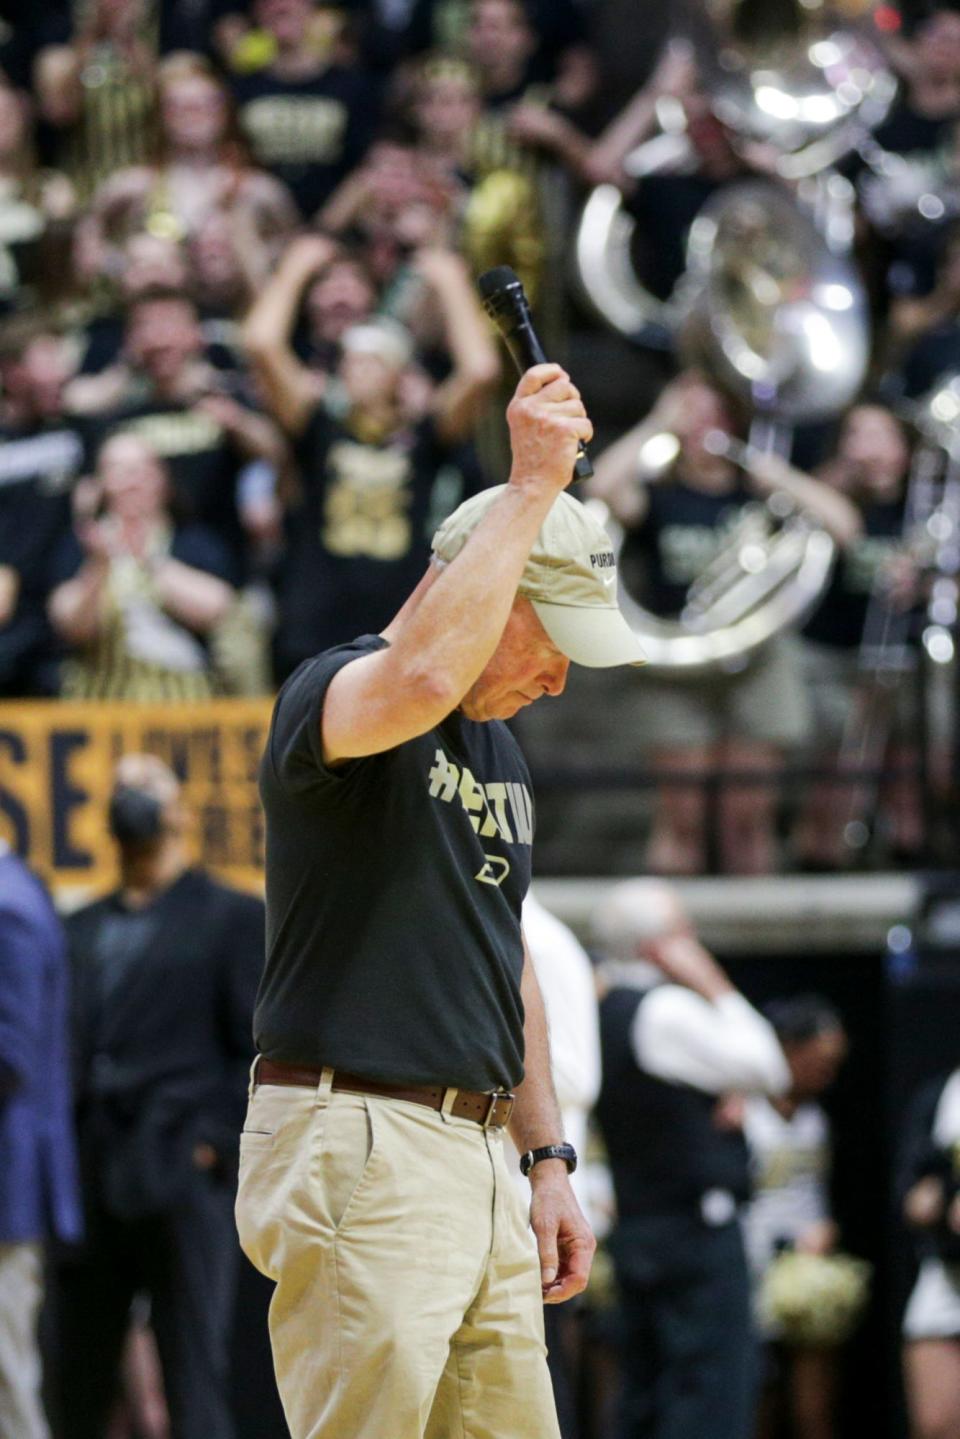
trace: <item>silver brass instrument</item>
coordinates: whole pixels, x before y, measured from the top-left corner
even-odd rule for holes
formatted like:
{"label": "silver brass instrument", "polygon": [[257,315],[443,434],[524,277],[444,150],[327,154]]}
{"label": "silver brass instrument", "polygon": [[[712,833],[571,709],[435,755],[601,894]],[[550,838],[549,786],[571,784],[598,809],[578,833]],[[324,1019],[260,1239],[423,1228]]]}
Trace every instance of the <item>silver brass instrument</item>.
{"label": "silver brass instrument", "polygon": [[[642,637],[650,669],[696,674],[718,668],[733,672],[743,667],[752,653],[785,628],[802,621],[815,604],[827,582],[836,549],[830,537],[795,509],[790,498],[782,494],[774,494],[766,503],[756,502],[745,506],[723,548],[690,586],[684,609],[677,620],[665,620],[649,614],[622,585],[619,604],[628,622]],[[754,451],[721,432],[714,433],[710,447],[747,471]],[[623,541],[623,529],[604,507],[603,521],[618,554]]]}
{"label": "silver brass instrument", "polygon": [[[725,436],[728,458],[749,471],[751,454],[777,444],[778,425],[827,417],[850,402],[862,386],[868,362],[867,297],[848,258],[833,254],[811,221],[780,187],[769,181],[748,181],[729,186],[706,204],[692,226],[677,322],[679,344],[686,356],[753,410],[752,445],[743,448]],[[649,615],[627,592],[620,599],[631,625],[641,634],[651,667],[691,673],[716,667],[737,668],[777,633],[804,620],[826,586],[835,550],[831,538],[799,512],[779,513],[774,501],[749,507],[713,567],[695,584],[680,619],[666,622]],[[618,549],[623,537],[612,517],[607,519]]]}
{"label": "silver brass instrument", "polygon": [[[864,288],[850,257],[854,193],[847,181],[827,168],[884,116],[897,87],[875,46],[857,31],[809,30],[803,23],[785,44],[769,45],[762,57],[755,47],[721,44],[704,78],[716,114],[745,140],[763,140],[778,150],[777,171],[797,183],[797,198],[774,179],[749,179],[724,185],[703,205],[688,234],[685,272],[665,302],[652,295],[633,266],[634,223],[614,185],[595,188],[584,206],[576,238],[575,265],[580,285],[601,318],[636,341],[652,333],[671,340],[687,362],[704,370],[719,388],[736,397],[754,416],[749,447],[728,443],[729,458],[748,469],[751,451],[775,448],[783,442],[782,426],[828,418],[850,404],[863,385],[869,358],[869,312]],[[834,554],[832,539],[800,513],[778,513],[774,502],[748,506],[721,554],[693,586],[680,619],[665,622],[647,613],[628,592],[620,594],[624,612],[642,637],[651,666],[673,672],[742,667],[751,653],[786,627],[802,622],[825,588]],[[664,107],[665,132],[633,153],[624,168],[640,176],[685,168],[691,155],[676,101]],[[619,549],[623,535],[612,516],[605,519]]]}
{"label": "silver brass instrument", "polygon": [[680,349],[714,375],[720,388],[736,395],[754,411],[784,422],[807,422],[833,415],[851,401],[863,383],[869,358],[867,298],[857,272],[846,256],[832,253],[812,221],[782,188],[769,181],[753,180],[730,185],[706,203],[692,225],[688,242],[688,262],[678,298],[678,334]]}
{"label": "silver brass instrument", "polygon": [[[698,67],[714,113],[727,127],[733,144],[761,143],[776,152],[775,173],[787,182],[801,182],[802,202],[813,210],[820,231],[835,251],[852,240],[853,187],[830,168],[856,149],[870,158],[877,149],[870,132],[886,117],[898,85],[880,49],[860,28],[836,28],[825,8],[795,2],[795,24],[787,35],[746,44],[735,38],[737,14],[746,4],[731,4],[726,34],[718,32],[712,45],[698,45]],[[675,333],[674,296],[662,301],[652,294],[633,264],[634,223],[616,186],[607,183],[592,190],[581,213],[573,254],[574,275],[580,292],[603,321],[630,337]],[[696,165],[681,103],[666,96],[656,104],[661,133],[637,146],[624,162],[625,173],[636,180],[655,174],[690,172]]]}

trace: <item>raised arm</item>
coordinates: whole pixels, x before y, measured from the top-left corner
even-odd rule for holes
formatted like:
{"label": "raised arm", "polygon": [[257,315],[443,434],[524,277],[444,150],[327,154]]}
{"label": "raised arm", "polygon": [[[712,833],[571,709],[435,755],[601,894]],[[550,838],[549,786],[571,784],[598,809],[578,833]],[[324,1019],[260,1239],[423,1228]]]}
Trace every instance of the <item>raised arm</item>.
{"label": "raised arm", "polygon": [[384,751],[432,728],[456,708],[491,658],[508,620],[526,559],[552,503],[571,480],[578,440],[589,440],[593,432],[578,392],[560,366],[549,364],[535,367],[522,376],[507,412],[513,457],[509,484],[481,521],[456,559],[441,571],[433,567],[383,634],[390,647],[347,664],[332,680],[325,699],[322,723],[323,752],[327,764]]}
{"label": "raised arm", "polygon": [[[99,521],[82,519],[76,525],[77,536],[85,553],[83,563],[73,576],[55,587],[48,598],[47,606],[50,623],[59,637],[71,645],[88,645],[100,634],[110,569],[111,539],[108,529]],[[81,481],[77,493],[83,495],[80,486],[87,482]]]}
{"label": "raised arm", "polygon": [[167,555],[152,564],[151,573],[160,605],[169,615],[197,634],[209,633],[223,618],[235,597],[231,586],[218,577]]}
{"label": "raised arm", "polygon": [[840,547],[849,546],[862,532],[862,518],[855,504],[846,496],[828,484],[797,469],[777,455],[749,451],[746,473],[754,488],[764,495],[778,492],[788,495],[800,509],[822,526]]}
{"label": "raised arm", "polygon": [[655,70],[646,83],[611,122],[590,148],[583,162],[584,170],[595,183],[612,182],[622,188],[632,187],[634,182],[627,177],[623,168],[624,162],[632,150],[651,135],[657,123],[657,104],[665,95],[680,99],[692,91],[696,82],[696,67],[689,44],[681,39],[669,41]]}
{"label": "raised arm", "polygon": [[413,265],[435,294],[442,316],[445,341],[453,363],[452,372],[437,391],[434,400],[435,421],[440,438],[452,444],[466,438],[477,418],[483,402],[496,384],[500,374],[500,363],[487,321],[474,294],[467,268],[462,258],[453,251],[429,247],[418,252]]}
{"label": "raised arm", "polygon": [[277,269],[248,314],[242,329],[243,344],[262,386],[268,408],[283,429],[295,437],[301,433],[317,403],[319,393],[317,376],[300,362],[291,345],[291,337],[302,295],[309,282],[334,256],[337,246],[329,237],[314,234],[302,236],[292,242],[284,254]]}

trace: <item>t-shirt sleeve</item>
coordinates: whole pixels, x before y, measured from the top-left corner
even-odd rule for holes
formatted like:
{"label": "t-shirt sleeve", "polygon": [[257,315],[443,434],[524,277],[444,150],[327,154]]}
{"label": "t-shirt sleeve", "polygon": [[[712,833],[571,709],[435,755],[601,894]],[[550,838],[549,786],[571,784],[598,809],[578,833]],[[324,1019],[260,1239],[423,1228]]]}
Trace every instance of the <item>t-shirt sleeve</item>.
{"label": "t-shirt sleeve", "polygon": [[346,645],[326,652],[303,664],[284,685],[276,702],[268,745],[268,758],[280,785],[289,792],[296,793],[341,780],[364,761],[359,759],[331,768],[324,761],[322,750],[321,723],[324,701],[331,682],[340,670],[369,651],[354,645]]}

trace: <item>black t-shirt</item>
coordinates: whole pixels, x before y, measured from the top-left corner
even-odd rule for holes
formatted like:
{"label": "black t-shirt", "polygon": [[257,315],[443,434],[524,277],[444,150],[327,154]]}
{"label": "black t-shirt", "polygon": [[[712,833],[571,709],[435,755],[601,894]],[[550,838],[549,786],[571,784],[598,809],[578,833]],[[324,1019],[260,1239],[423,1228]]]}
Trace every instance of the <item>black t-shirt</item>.
{"label": "black t-shirt", "polygon": [[901,546],[904,523],[904,501],[867,504],[862,510],[863,531],[851,544],[839,553],[827,590],[802,630],[806,637],[835,648],[852,649],[860,644],[871,596],[879,570]]}
{"label": "black t-shirt", "polygon": [[[241,1121],[252,1051],[250,1029],[256,988],[263,965],[264,909],[261,901],[217,882],[200,869],[189,869],[143,908],[129,909],[119,894],[111,894],[72,914],[67,925],[73,973],[76,1095],[81,1138],[93,1109],[113,1120],[103,1137],[114,1142],[103,1154],[104,1166],[116,1167],[126,1154],[143,1164],[143,1144],[168,1162],[177,1158],[188,1167],[193,1142],[209,1141],[225,1159],[232,1155]],[[129,1140],[138,1129],[144,1142],[130,1155]],[[162,1128],[151,1119],[161,1115]]]}
{"label": "black t-shirt", "polygon": [[900,367],[903,395],[910,399],[925,396],[945,373],[960,369],[960,327],[954,319],[942,323],[926,332],[910,350]]}
{"label": "black t-shirt", "polygon": [[735,525],[749,496],[745,489],[738,487],[725,494],[712,494],[690,487],[677,477],[649,485],[649,507],[642,523],[626,534],[621,557],[621,575],[630,593],[651,613],[662,618],[676,618],[684,608],[690,585],[714,559]]}
{"label": "black t-shirt", "polygon": [[83,446],[78,432],[68,424],[53,424],[25,430],[0,425],[0,565],[11,566],[20,577],[16,608],[7,625],[0,625],[0,694],[13,695],[49,691],[56,682],[53,670],[54,640],[47,621],[45,604],[48,591],[50,559],[70,526],[70,492],[83,462]]}
{"label": "black t-shirt", "polygon": [[266,816],[267,960],[253,1027],[258,1050],[273,1060],[338,1067],[379,1081],[483,1089],[519,1083],[523,1072],[521,904],[529,883],[533,818],[529,773],[515,740],[502,722],[475,723],[455,712],[434,729],[393,749],[330,769],[322,762],[321,714],[328,685],[341,667],[386,646],[378,636],[365,636],[306,662],[280,691],[260,772],[260,793]]}
{"label": "black t-shirt", "polygon": [[82,467],[84,452],[81,436],[76,428],[66,422],[26,429],[0,425],[0,562],[12,564],[28,583],[43,572],[45,557],[70,523],[70,492]]}
{"label": "black t-shirt", "polygon": [[278,580],[280,609],[277,643],[279,669],[285,674],[306,658],[363,632],[378,633],[393,617],[421,577],[429,559],[432,534],[441,521],[466,498],[482,486],[482,477],[467,451],[444,448],[430,418],[378,444],[357,440],[321,406],[315,411],[298,445],[297,455],[302,476],[303,502],[287,516],[286,550]]}
{"label": "black t-shirt", "polygon": [[891,114],[875,131],[874,138],[885,151],[901,154],[934,150],[948,138],[949,132],[959,115],[952,115],[936,118],[925,116],[913,109],[908,102],[904,101],[895,107]]}
{"label": "black t-shirt", "polygon": [[360,162],[375,132],[380,110],[380,86],[374,77],[363,70],[332,65],[319,78],[296,81],[282,80],[266,71],[230,79],[236,99],[239,123],[257,163],[288,186],[305,220],[312,218],[340,181]]}

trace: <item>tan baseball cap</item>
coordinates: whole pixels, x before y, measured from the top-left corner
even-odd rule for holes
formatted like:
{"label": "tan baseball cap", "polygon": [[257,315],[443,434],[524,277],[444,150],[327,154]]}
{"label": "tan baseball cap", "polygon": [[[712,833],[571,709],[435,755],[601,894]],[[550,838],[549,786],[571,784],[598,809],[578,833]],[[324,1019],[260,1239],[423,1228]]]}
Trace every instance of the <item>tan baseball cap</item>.
{"label": "tan baseball cap", "polygon": [[[595,668],[646,663],[638,638],[620,612],[617,600],[617,572],[612,543],[604,529],[585,506],[564,491],[557,497],[542,526],[525,565],[517,591],[530,599],[546,632],[561,652],[578,664]],[[459,554],[475,527],[507,486],[492,486],[461,504],[438,528],[432,542],[433,552],[448,564]]]}

